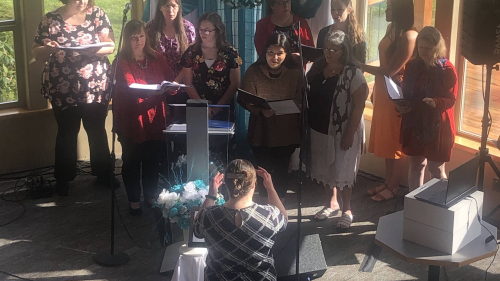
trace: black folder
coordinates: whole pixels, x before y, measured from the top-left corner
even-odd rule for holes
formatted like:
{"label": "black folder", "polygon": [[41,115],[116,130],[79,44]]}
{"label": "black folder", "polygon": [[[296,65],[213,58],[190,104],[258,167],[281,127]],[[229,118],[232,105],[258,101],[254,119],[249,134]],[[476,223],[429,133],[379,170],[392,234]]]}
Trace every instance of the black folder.
{"label": "black folder", "polygon": [[316,48],[311,46],[303,45],[302,43],[302,54],[304,58],[312,62],[313,62],[320,57],[324,55],[323,52],[324,51],[320,48]]}

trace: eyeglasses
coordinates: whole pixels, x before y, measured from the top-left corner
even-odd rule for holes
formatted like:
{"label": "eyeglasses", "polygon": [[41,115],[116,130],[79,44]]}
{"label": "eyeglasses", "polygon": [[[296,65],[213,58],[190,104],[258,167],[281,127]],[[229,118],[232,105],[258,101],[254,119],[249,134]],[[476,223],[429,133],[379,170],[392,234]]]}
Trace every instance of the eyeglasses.
{"label": "eyeglasses", "polygon": [[177,5],[163,5],[165,6],[161,6],[161,10],[162,9],[166,11],[168,11],[172,9],[172,10],[176,10],[180,7]]}
{"label": "eyeglasses", "polygon": [[205,29],[199,29],[199,33],[203,34],[208,35],[212,32],[216,30],[216,29],[211,30]]}
{"label": "eyeglasses", "polygon": [[274,3],[282,6],[291,5],[291,0],[286,0],[284,1],[277,1]]}
{"label": "eyeglasses", "polygon": [[342,51],[342,49],[327,48],[324,48],[324,50],[332,53],[336,53],[340,51]]}

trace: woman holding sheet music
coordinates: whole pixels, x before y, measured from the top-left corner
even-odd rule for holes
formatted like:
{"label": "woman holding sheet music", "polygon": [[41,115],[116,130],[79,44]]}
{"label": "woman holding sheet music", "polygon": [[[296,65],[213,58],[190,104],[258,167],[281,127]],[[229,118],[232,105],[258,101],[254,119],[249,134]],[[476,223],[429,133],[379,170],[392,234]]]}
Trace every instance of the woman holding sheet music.
{"label": "woman holding sheet music", "polygon": [[446,178],[445,163],[450,161],[451,153],[454,143],[455,134],[454,109],[458,87],[458,82],[456,70],[450,61],[444,57],[446,53],[446,48],[444,40],[440,32],[435,27],[427,26],[420,31],[416,41],[416,57],[407,64],[403,78],[402,89],[406,105],[398,106],[398,110],[402,113],[401,138],[403,152],[409,156],[410,163],[409,178],[409,185],[410,191],[424,184],[424,173],[427,165],[433,178],[441,179]]}
{"label": "woman holding sheet music", "polygon": [[187,93],[191,99],[204,99],[208,100],[209,104],[218,105],[230,105],[229,115],[226,109],[221,111],[222,107],[211,107],[209,111],[210,118],[227,121],[234,121],[234,96],[240,82],[240,71],[239,66],[243,63],[236,49],[226,41],[226,34],[225,27],[220,16],[214,12],[208,12],[199,17],[196,39],[195,43],[186,50],[182,56],[180,64],[184,68],[175,80],[194,87],[186,88]]}
{"label": "woman holding sheet music", "polygon": [[[293,153],[300,143],[300,120],[299,114],[287,114],[277,116],[273,110],[264,108],[260,105],[254,104],[242,95],[238,95],[238,101],[240,105],[250,112],[248,131],[248,140],[252,148],[256,163],[270,172],[275,180],[277,192],[280,198],[285,198],[288,184],[287,177],[290,158]],[[281,34],[273,34],[268,40],[263,51],[260,55],[258,60],[248,68],[242,80],[241,89],[266,100],[278,100],[293,99],[297,105],[301,104],[302,79],[300,70],[292,57],[288,38]],[[260,196],[268,196],[264,188],[259,190]]]}
{"label": "woman holding sheet music", "polygon": [[125,26],[123,38],[123,47],[120,53],[120,59],[118,64],[116,78],[117,82],[115,91],[113,112],[114,122],[114,129],[122,146],[122,158],[123,162],[122,171],[123,182],[126,188],[130,205],[129,210],[132,215],[138,215],[142,213],[140,204],[141,186],[141,175],[145,203],[151,205],[155,200],[155,193],[160,170],[160,161],[163,157],[165,135],[163,131],[169,122],[168,107],[165,106],[167,95],[173,92],[176,88],[169,89],[165,92],[159,91],[132,89],[128,87],[133,83],[144,84],[160,84],[163,80],[171,81],[175,78],[174,74],[163,55],[153,50],[150,46],[146,30],[142,22],[137,20],[132,20]]}
{"label": "woman holding sheet music", "polygon": [[372,95],[373,107],[373,113],[369,144],[369,151],[379,158],[385,158],[386,170],[385,184],[368,190],[368,194],[372,200],[379,202],[394,198],[398,192],[404,165],[400,136],[401,118],[395,108],[395,103],[390,100],[386,87],[384,75],[390,77],[399,84],[402,80],[404,67],[413,54],[417,32],[413,26],[414,22],[414,9],[412,0],[387,0],[386,21],[391,22],[387,28],[386,34],[379,44],[379,52],[380,66],[361,65],[362,70],[375,75],[375,82]]}
{"label": "woman holding sheet music", "polygon": [[[39,25],[32,49],[35,60],[46,64],[42,76],[42,82],[41,93],[51,102],[58,128],[55,152],[55,167],[54,176],[57,182],[56,187],[59,194],[66,197],[69,193],[69,181],[73,180],[77,173],[77,140],[80,124],[82,120],[89,139],[92,174],[97,176],[98,182],[106,185],[110,184],[119,185],[118,181],[113,177],[113,171],[105,128],[105,122],[109,97],[106,93],[110,68],[107,55],[112,54],[115,49],[113,31],[107,16],[103,10],[93,4],[94,0],[61,0],[63,6],[45,15]],[[83,48],[96,43],[108,43],[108,46]],[[79,50],[67,49],[79,47]]]}
{"label": "woman holding sheet music", "polygon": [[[310,154],[306,162],[309,166],[311,178],[324,184],[328,191],[328,200],[322,210],[316,214],[316,219],[324,220],[341,210],[342,215],[337,224],[337,228],[344,230],[350,227],[353,217],[350,201],[353,187],[355,182],[360,160],[364,145],[364,130],[363,113],[368,92],[366,81],[362,72],[353,62],[350,40],[343,31],[335,30],[326,36],[323,50],[325,55],[317,60],[308,73],[308,80],[310,84],[308,119],[308,123],[310,130]],[[337,190],[339,191],[342,205],[340,206],[337,200]]]}

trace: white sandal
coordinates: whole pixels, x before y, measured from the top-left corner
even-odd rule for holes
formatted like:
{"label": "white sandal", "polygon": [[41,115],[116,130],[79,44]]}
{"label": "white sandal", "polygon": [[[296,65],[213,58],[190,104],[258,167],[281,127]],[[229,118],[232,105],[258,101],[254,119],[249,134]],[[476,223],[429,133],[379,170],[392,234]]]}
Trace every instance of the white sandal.
{"label": "white sandal", "polygon": [[345,230],[349,229],[352,223],[353,217],[354,216],[344,213],[343,213],[338,222],[336,227],[337,227],[338,230]]}
{"label": "white sandal", "polygon": [[315,214],[315,219],[321,221],[325,220],[336,215],[340,210],[340,208],[339,208],[335,210],[328,207],[324,207],[324,208]]}

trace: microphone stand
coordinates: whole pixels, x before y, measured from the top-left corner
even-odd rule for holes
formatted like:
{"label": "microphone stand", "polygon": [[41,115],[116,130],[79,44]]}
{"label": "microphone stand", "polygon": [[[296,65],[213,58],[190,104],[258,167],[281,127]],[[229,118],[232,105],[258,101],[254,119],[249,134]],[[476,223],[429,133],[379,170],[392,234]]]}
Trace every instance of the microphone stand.
{"label": "microphone stand", "polygon": [[[94,256],[94,261],[98,264],[102,266],[112,267],[121,265],[127,263],[129,260],[129,255],[122,251],[115,251],[115,219],[116,197],[115,187],[113,185],[113,179],[110,179],[111,199],[111,241],[110,252],[106,251],[98,253]],[[119,52],[121,48],[124,27],[127,20],[127,13],[131,6],[128,2],[123,13],[123,19],[117,55],[114,62],[115,63],[112,71],[112,82],[110,86],[110,95],[106,107],[106,111],[112,98],[113,98],[116,86],[116,73],[119,60]],[[114,170],[116,160],[115,153],[116,132],[112,131],[112,149],[110,155],[112,166]],[[114,103],[112,103],[112,113],[114,107]],[[113,119],[113,129],[114,127],[114,117]]]}
{"label": "microphone stand", "polygon": [[296,261],[295,270],[296,280],[299,281],[300,279],[300,249],[301,233],[302,207],[301,203],[302,185],[302,168],[304,160],[304,153],[306,141],[308,139],[309,135],[306,127],[308,123],[307,118],[308,101],[307,97],[308,85],[307,79],[305,75],[304,66],[301,38],[300,31],[300,21],[297,21],[297,23],[293,25],[293,28],[297,30],[298,34],[298,42],[300,58],[300,66],[302,77],[302,104],[300,124],[302,132],[301,133],[301,139],[299,159],[298,181],[297,190],[297,201],[298,205],[297,216],[297,225],[296,256]]}

